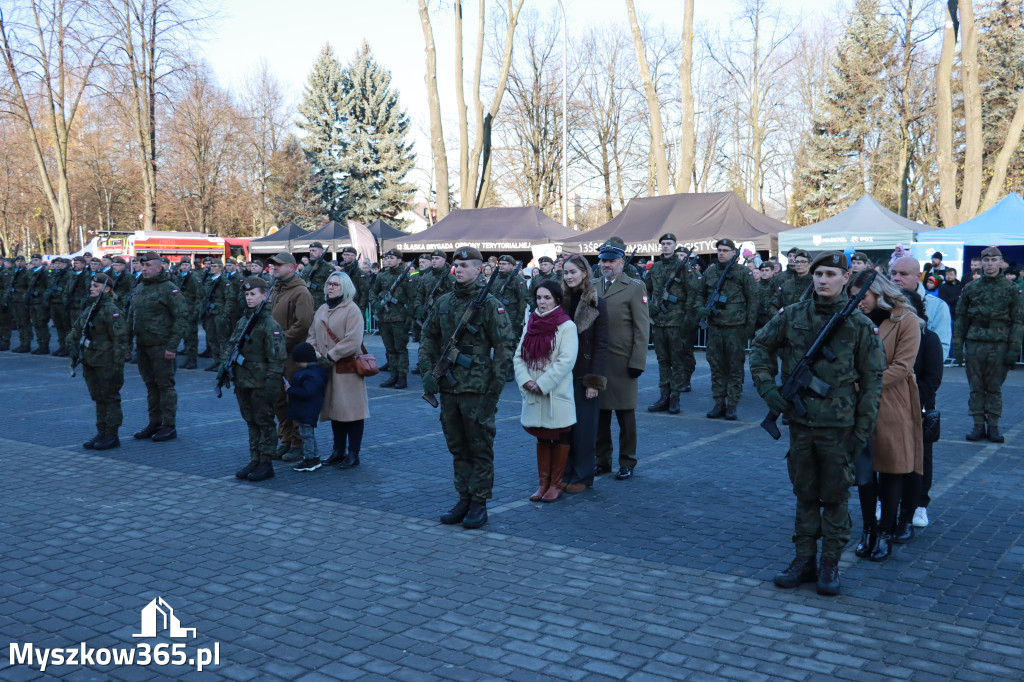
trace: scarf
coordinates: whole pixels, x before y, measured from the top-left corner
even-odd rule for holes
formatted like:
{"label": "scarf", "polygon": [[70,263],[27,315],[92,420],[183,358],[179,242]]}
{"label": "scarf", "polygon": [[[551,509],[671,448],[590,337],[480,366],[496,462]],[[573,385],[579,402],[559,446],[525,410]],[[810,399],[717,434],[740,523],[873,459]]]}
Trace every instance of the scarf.
{"label": "scarf", "polygon": [[557,331],[557,327],[570,319],[561,306],[557,306],[546,314],[535,311],[529,317],[527,328],[522,341],[521,350],[521,356],[528,367],[533,370],[537,370],[549,363],[554,350]]}
{"label": "scarf", "polygon": [[341,295],[331,298],[326,298],[326,302],[328,306],[328,308],[333,310],[335,308],[340,304],[342,300],[342,296]]}

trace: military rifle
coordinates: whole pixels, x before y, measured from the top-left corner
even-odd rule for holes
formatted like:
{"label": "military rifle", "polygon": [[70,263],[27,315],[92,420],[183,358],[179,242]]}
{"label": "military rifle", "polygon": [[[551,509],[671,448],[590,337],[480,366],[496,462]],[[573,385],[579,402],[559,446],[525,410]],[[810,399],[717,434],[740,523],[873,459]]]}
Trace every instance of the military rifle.
{"label": "military rifle", "polygon": [[216,292],[220,277],[223,277],[223,274],[211,283],[211,288],[204,305],[200,317],[200,321],[205,323],[205,322],[212,310],[213,302],[213,298]]}
{"label": "military rifle", "polygon": [[[461,341],[466,331],[477,333],[477,329],[473,324],[478,311],[482,309],[492,286],[499,272],[496,268],[478,295],[467,307],[449,339],[440,354],[440,358],[431,371],[431,375],[437,380],[439,385],[444,381],[450,388],[456,383],[452,374],[453,367],[457,365],[467,369],[472,366],[473,361],[471,357],[460,352]],[[436,409],[439,404],[437,399],[433,394],[426,393],[421,397]]]}
{"label": "military rifle", "polygon": [[625,261],[623,267],[623,272],[625,272],[626,268],[629,267],[632,261],[635,257],[639,246],[635,246],[631,253]]}
{"label": "military rifle", "polygon": [[[503,297],[504,292],[509,283],[512,282],[521,270],[522,264],[521,262],[517,262],[516,266],[510,273],[508,278],[503,281],[502,285],[495,296],[502,304],[507,306],[509,303],[508,299]],[[500,272],[500,268],[494,271],[496,272]]]}
{"label": "military rifle", "polygon": [[813,290],[814,285],[813,278],[802,293],[797,302],[806,300]]}
{"label": "military rifle", "polygon": [[439,287],[449,276],[447,270],[438,278],[438,279],[427,298],[426,304],[427,310],[427,314],[422,321],[416,321],[416,323],[421,329],[425,327],[432,313],[436,294]]}
{"label": "military rifle", "polygon": [[64,270],[59,270],[55,272],[51,272],[49,279],[49,285],[43,295],[43,300],[44,304],[49,304],[51,301],[58,283],[63,277]]}
{"label": "military rifle", "polygon": [[222,398],[222,388],[229,387],[234,379],[234,371],[235,365],[244,365],[245,358],[241,351],[244,344],[250,340],[252,332],[260,314],[269,300],[277,279],[271,281],[266,294],[247,321],[238,338],[227,361],[222,364],[217,373],[216,393],[218,398]]}
{"label": "military rifle", "polygon": [[40,268],[34,273],[26,292],[26,303],[29,303],[31,298],[36,294],[35,290],[39,279],[44,270],[44,269],[41,265]]}
{"label": "military rifle", "polygon": [[390,306],[401,302],[394,296],[394,291],[399,283],[406,278],[413,265],[413,261],[410,261],[398,277],[394,281],[385,294],[382,301],[382,309],[385,311],[389,310]]}
{"label": "military rifle", "polygon": [[692,247],[687,249],[683,253],[684,257],[679,259],[677,264],[671,276],[665,283],[658,305],[661,311],[667,310],[667,303],[678,303],[678,297],[670,294],[669,289],[673,282],[682,282],[678,278],[682,268],[687,262],[692,252]]}
{"label": "military rifle", "polygon": [[99,305],[103,296],[103,291],[101,291],[91,306],[84,322],[80,336],[76,345],[76,351],[71,356],[70,375],[72,378],[76,376],[76,368],[85,349],[89,347],[90,341],[87,335],[89,329],[98,310]]}
{"label": "military rifle", "polygon": [[718,304],[727,302],[727,297],[720,293],[731,268],[736,264],[740,254],[738,249],[735,254],[726,265],[704,307],[708,311],[706,317],[702,318],[698,326],[702,329],[707,329],[708,325],[707,319],[718,314]]}
{"label": "military rifle", "polygon": [[326,254],[326,249],[321,255],[321,256],[311,261],[302,271],[299,276],[307,283],[307,286],[310,286],[310,281],[314,270],[317,264],[323,261]]}
{"label": "military rifle", "polygon": [[[843,309],[833,314],[819,332],[816,339],[808,349],[780,388],[780,393],[791,405],[796,416],[802,417],[808,413],[801,396],[806,389],[821,398],[825,398],[832,387],[814,374],[812,368],[815,362],[822,358],[828,362],[833,362],[837,357],[828,346],[838,327],[853,314],[869,289],[878,273],[872,272],[857,294],[851,298]],[[780,415],[771,409],[760,425],[777,441],[782,436],[775,422]]]}

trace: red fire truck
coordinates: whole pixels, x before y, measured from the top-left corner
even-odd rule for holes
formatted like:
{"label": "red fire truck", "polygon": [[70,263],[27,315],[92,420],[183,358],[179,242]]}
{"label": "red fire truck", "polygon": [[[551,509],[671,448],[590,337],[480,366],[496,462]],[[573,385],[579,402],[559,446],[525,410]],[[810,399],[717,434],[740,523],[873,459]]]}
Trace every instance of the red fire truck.
{"label": "red fire truck", "polygon": [[121,256],[129,258],[148,251],[155,251],[162,256],[166,256],[172,261],[177,261],[185,255],[193,260],[197,257],[213,256],[222,259],[233,257],[240,260],[249,260],[249,238],[229,238],[211,234],[203,234],[187,232],[143,231],[124,232],[116,231],[106,231],[97,233],[97,247],[93,255]]}

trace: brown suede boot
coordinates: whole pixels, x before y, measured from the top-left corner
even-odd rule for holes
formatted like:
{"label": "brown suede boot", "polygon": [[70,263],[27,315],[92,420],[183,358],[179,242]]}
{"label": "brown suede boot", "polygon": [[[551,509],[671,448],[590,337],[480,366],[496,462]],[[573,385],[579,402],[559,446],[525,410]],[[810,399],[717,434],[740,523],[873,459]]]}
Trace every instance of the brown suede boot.
{"label": "brown suede boot", "polygon": [[563,487],[561,482],[568,456],[570,448],[569,444],[562,444],[554,443],[550,445],[553,453],[551,460],[550,478],[551,484],[547,491],[542,497],[542,501],[547,502],[552,502],[558,500],[562,493]]}
{"label": "brown suede boot", "polygon": [[538,491],[529,497],[530,501],[540,501],[545,495],[549,488],[551,481],[551,474],[552,444],[548,441],[538,439],[536,444],[537,464],[539,483]]}

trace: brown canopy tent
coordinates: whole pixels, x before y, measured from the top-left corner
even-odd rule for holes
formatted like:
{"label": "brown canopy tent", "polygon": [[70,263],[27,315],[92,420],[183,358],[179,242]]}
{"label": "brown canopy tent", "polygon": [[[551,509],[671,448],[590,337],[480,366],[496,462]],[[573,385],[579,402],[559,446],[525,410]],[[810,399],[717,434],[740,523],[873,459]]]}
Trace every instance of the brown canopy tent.
{"label": "brown canopy tent", "polygon": [[777,233],[790,229],[789,225],[768,217],[752,209],[736,193],[731,192],[676,194],[656,197],[632,199],[618,216],[602,226],[564,241],[563,249],[568,252],[592,254],[610,237],[619,236],[631,251],[635,247],[638,255],[651,255],[659,253],[660,246],[657,240],[662,234],[673,233],[681,245],[694,248],[694,253],[707,254],[715,252],[715,241],[724,238],[731,238],[740,245],[751,242],[757,251],[777,251]]}
{"label": "brown canopy tent", "polygon": [[385,240],[385,248],[393,246],[409,252],[428,252],[438,248],[450,252],[461,246],[471,246],[483,252],[529,252],[534,245],[555,243],[577,237],[580,233],[562,226],[535,207],[460,209],[453,212],[433,226],[416,234],[399,239]]}

